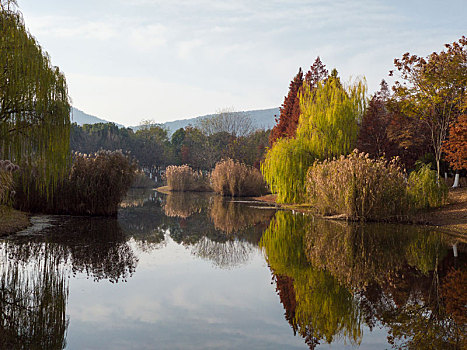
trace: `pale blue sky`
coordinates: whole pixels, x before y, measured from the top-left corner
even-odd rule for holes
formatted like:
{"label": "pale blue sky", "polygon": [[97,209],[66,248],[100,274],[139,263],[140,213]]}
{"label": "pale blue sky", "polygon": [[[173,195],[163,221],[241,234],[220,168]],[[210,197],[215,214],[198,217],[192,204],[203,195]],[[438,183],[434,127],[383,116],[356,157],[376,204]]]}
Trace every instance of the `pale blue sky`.
{"label": "pale blue sky", "polygon": [[393,59],[407,52],[423,55],[443,49],[443,44],[455,41],[467,33],[467,1],[401,1],[365,0],[341,1],[296,0],[284,1],[237,0],[233,1],[209,0],[86,0],[74,1],[52,0],[17,0],[27,26],[52,58],[52,62],[65,72],[73,105],[91,114],[126,125],[136,125],[143,119],[152,119],[161,122],[212,113],[223,107],[233,107],[238,110],[259,109],[277,107],[282,103],[290,81],[301,66],[306,71],[318,54],[329,69],[335,67],[346,82],[350,77],[366,76],[370,92],[378,88],[379,83],[393,67]]}

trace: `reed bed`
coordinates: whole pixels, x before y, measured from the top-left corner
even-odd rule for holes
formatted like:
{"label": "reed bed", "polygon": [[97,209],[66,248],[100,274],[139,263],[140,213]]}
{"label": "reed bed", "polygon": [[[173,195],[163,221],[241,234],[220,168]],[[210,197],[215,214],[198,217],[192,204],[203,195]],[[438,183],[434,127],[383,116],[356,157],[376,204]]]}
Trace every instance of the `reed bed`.
{"label": "reed bed", "polygon": [[211,174],[211,185],[214,191],[224,196],[240,197],[257,196],[267,193],[267,191],[265,182],[259,170],[228,158],[217,163]]}
{"label": "reed bed", "polygon": [[19,170],[19,166],[14,164],[8,160],[0,160],[0,205],[5,205],[11,203],[11,197],[14,193],[14,186],[13,173]]}
{"label": "reed bed", "polygon": [[306,184],[309,202],[322,214],[326,215],[343,214],[350,220],[373,220],[400,219],[407,216],[410,205],[407,194],[405,175],[401,168],[397,165],[397,160],[387,161],[383,159],[371,159],[368,154],[360,153],[356,150],[349,155],[328,161],[316,162],[308,171]]}
{"label": "reed bed", "polygon": [[[22,210],[37,212],[42,212],[59,214],[113,216],[117,214],[118,206],[132,184],[134,174],[138,165],[120,150],[114,151],[106,151],[102,150],[92,154],[74,153],[73,158],[73,163],[68,177],[57,186],[57,190],[47,198],[46,195],[35,189],[34,183],[26,184],[22,181],[27,177],[19,177],[17,185],[17,193],[15,206]],[[24,190],[29,187],[28,193]]]}
{"label": "reed bed", "polygon": [[190,166],[186,165],[180,166],[168,166],[166,170],[166,175],[167,185],[170,191],[177,191],[181,192],[188,191],[196,191],[200,192],[211,191],[211,188],[209,184],[209,177],[205,175],[200,171],[193,170]]}

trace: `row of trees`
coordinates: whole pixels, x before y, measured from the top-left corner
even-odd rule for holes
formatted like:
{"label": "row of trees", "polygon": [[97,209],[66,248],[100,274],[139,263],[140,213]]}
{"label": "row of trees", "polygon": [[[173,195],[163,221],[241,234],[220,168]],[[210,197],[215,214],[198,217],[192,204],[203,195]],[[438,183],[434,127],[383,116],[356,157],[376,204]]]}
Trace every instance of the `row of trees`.
{"label": "row of trees", "polygon": [[148,168],[187,164],[193,168],[201,170],[211,170],[220,159],[231,158],[258,167],[269,144],[269,131],[263,130],[254,130],[251,119],[248,115],[239,115],[230,111],[222,111],[212,117],[203,119],[197,125],[178,129],[170,136],[165,128],[150,121],[143,122],[137,131],[127,128],[118,128],[114,123],[86,125],[80,126],[73,124],[71,131],[71,148],[76,151],[87,153],[95,152],[100,149],[114,150],[121,149],[129,152],[139,161],[140,165]]}
{"label": "row of trees", "polygon": [[445,50],[438,53],[433,53],[426,58],[406,53],[402,58],[394,61],[396,69],[389,74],[399,76],[391,91],[383,79],[380,91],[377,91],[367,103],[365,80],[358,80],[345,86],[339,78],[335,68],[329,76],[325,66],[318,57],[304,77],[301,68],[290,84],[289,91],[280,110],[280,115],[270,137],[271,147],[262,166],[263,174],[280,201],[295,202],[303,200],[303,183],[306,172],[315,160],[321,160],[347,154],[355,147],[375,158],[385,157],[389,160],[397,156],[406,170],[414,170],[417,160],[426,163],[431,162],[437,171],[438,179],[442,170],[447,171],[450,165],[454,170],[467,169],[467,119],[465,115],[467,108],[467,39],[463,37],[456,42],[445,45]]}

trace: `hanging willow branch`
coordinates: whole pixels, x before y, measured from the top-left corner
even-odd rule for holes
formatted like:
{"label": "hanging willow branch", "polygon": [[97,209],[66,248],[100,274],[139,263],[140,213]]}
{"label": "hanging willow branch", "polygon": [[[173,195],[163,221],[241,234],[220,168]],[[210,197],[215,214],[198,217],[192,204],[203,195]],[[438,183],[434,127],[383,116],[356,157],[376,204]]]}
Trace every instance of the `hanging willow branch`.
{"label": "hanging willow branch", "polygon": [[22,183],[28,186],[35,186],[40,192],[50,196],[59,181],[64,177],[70,163],[69,141],[70,123],[70,104],[65,77],[57,67],[52,66],[49,55],[44,52],[33,36],[26,30],[21,13],[17,10],[15,2],[10,0],[0,0],[0,159],[9,159],[20,165],[24,170]]}

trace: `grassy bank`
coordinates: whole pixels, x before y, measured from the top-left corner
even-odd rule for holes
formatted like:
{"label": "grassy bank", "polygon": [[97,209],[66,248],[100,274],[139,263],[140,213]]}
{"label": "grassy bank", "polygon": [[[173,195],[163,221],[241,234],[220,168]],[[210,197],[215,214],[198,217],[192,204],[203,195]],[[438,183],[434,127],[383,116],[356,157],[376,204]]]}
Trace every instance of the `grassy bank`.
{"label": "grassy bank", "polygon": [[[409,217],[407,221],[414,224],[436,226],[445,232],[457,234],[467,237],[467,188],[450,189],[449,192],[447,204],[438,208],[432,209],[422,210],[415,214]],[[269,195],[254,198],[257,200],[270,203],[274,203],[282,208],[316,214],[316,210],[312,207],[308,205],[278,204],[276,202],[276,195]],[[345,216],[339,215],[322,217],[326,219],[346,219]]]}
{"label": "grassy bank", "polygon": [[18,211],[8,207],[4,206],[0,206],[0,237],[15,233],[27,227],[30,223],[28,214],[24,212]]}

